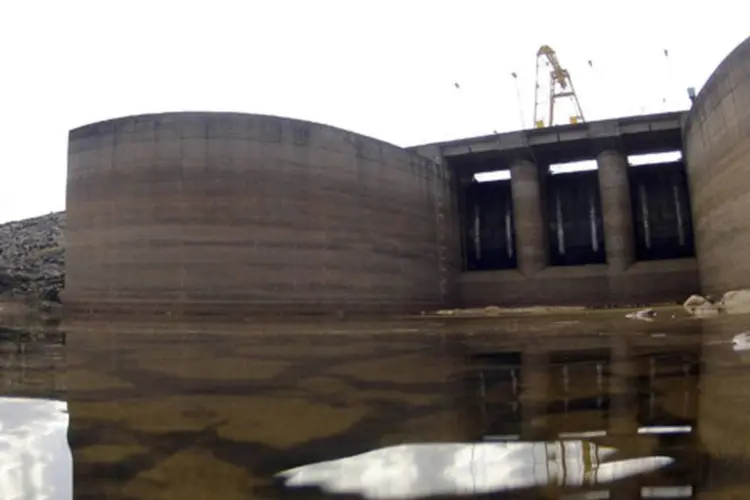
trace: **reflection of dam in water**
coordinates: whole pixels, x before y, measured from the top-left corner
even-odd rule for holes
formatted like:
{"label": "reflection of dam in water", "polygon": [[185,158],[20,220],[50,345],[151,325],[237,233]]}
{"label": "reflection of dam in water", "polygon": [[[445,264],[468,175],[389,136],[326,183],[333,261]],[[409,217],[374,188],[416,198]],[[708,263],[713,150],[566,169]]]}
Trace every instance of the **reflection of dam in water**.
{"label": "reflection of dam in water", "polygon": [[[627,365],[632,374],[616,374],[611,351],[607,349],[547,353],[546,369],[541,372],[530,373],[524,363],[540,362],[532,354],[514,351],[474,354],[470,359],[472,373],[470,383],[480,399],[478,410],[482,416],[497,415],[497,423],[488,422],[492,434],[506,438],[518,439],[525,433],[523,423],[532,424],[521,415],[537,403],[535,412],[551,416],[566,429],[561,436],[577,432],[597,432],[606,433],[609,416],[616,418],[624,405],[617,401],[629,397],[636,405],[628,406],[629,416],[640,426],[680,427],[690,424],[697,410],[697,389],[695,385],[699,376],[700,350],[675,352],[672,347],[636,349],[628,360],[619,362]],[[679,406],[672,408],[678,415],[664,413],[657,403],[657,399],[663,392],[665,384],[684,386]],[[522,385],[528,397],[522,399]],[[544,389],[545,394],[533,393]],[[588,415],[581,421],[581,413]],[[524,380],[524,371],[529,378]],[[566,417],[576,415],[575,419]]]}
{"label": "reflection of dam in water", "polygon": [[701,372],[701,344],[672,344],[650,340],[635,342],[623,339],[588,339],[585,346],[557,345],[543,348],[534,342],[516,350],[470,352],[466,357],[467,365],[465,376],[470,420],[481,432],[486,442],[522,442],[534,440],[587,439],[638,456],[658,454],[677,458],[670,467],[674,482],[665,482],[663,478],[641,487],[640,495],[626,498],[692,498],[700,476],[699,405],[698,389]]}
{"label": "reflection of dam in water", "polygon": [[[134,498],[158,498],[158,491],[212,491],[233,486],[221,483],[222,472],[253,473],[267,499],[280,496],[269,478],[277,472],[376,452],[364,462],[407,475],[405,456],[413,457],[425,473],[438,473],[426,458],[441,457],[459,484],[467,478],[466,465],[496,464],[514,456],[514,477],[497,478],[495,465],[485,468],[487,488],[523,483],[518,495],[525,498],[539,490],[528,486],[530,460],[557,473],[532,477],[533,485],[551,482],[554,488],[582,489],[612,498],[700,498],[708,491],[736,491],[745,487],[748,441],[745,429],[750,390],[741,352],[734,351],[730,340],[743,324],[739,322],[679,322],[639,325],[648,332],[618,331],[627,321],[599,335],[549,337],[543,342],[530,340],[531,329],[517,326],[488,335],[350,335],[266,335],[132,334],[110,324],[91,336],[71,335],[69,344],[52,352],[31,348],[0,353],[0,379],[15,395],[68,401],[76,490],[84,498],[97,498],[126,484],[131,491],[151,492]],[[656,470],[605,481],[602,464],[667,456],[674,461]],[[183,487],[185,462],[207,472],[189,488]],[[590,462],[577,442],[617,452]],[[574,468],[599,473],[595,482],[580,480]],[[560,484],[563,455],[569,476]],[[374,480],[369,466],[355,473]],[[427,488],[440,486],[419,481],[412,484]],[[157,488],[150,482],[153,477],[164,478]],[[122,448],[121,443],[138,443],[137,447]],[[442,445],[424,449],[416,443]],[[584,327],[605,328],[592,322]]]}

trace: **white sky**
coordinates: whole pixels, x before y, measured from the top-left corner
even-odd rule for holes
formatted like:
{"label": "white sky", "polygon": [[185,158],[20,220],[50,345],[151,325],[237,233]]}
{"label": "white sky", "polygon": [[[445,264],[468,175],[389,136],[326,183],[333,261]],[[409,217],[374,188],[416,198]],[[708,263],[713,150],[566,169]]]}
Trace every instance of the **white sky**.
{"label": "white sky", "polygon": [[542,44],[550,44],[570,71],[587,120],[688,107],[687,86],[701,87],[720,60],[750,33],[737,0],[633,0],[626,2],[591,0],[261,0],[0,0],[0,187],[0,222],[64,209],[67,130],[82,124],[127,114],[188,110],[240,111],[283,115],[331,124],[405,146],[520,128],[519,102],[511,72],[517,72],[527,128],[531,122],[536,49]]}

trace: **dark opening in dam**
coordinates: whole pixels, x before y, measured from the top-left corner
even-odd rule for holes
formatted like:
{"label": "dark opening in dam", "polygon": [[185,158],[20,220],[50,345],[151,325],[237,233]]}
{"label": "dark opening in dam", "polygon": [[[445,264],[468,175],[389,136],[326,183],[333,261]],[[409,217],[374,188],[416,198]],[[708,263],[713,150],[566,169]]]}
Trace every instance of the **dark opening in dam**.
{"label": "dark opening in dam", "polygon": [[462,223],[464,230],[464,261],[466,270],[491,270],[516,268],[517,263],[511,189],[510,180],[498,180],[491,182],[474,182],[466,187],[463,198]]}
{"label": "dark opening in dam", "polygon": [[[566,170],[567,164],[553,164],[539,175],[540,200],[544,237],[540,240],[546,248],[546,266],[581,266],[607,263],[607,241],[605,230],[601,177],[598,168]],[[666,162],[628,165],[623,158],[628,184],[630,214],[632,218],[631,235],[635,261],[648,261],[695,257],[690,202],[684,162],[680,160]],[[486,170],[488,165],[472,165],[474,171],[483,168],[469,180],[465,179],[458,195],[462,237],[463,269],[467,271],[518,269],[518,215],[513,198],[513,183],[509,170]]]}
{"label": "dark opening in dam", "polygon": [[680,161],[631,167],[629,171],[631,199],[635,237],[636,260],[655,260],[688,257],[694,256],[693,230],[687,180],[684,163]]}
{"label": "dark opening in dam", "polygon": [[606,262],[606,257],[597,172],[595,170],[561,174],[548,175],[546,185],[546,209],[548,225],[548,234],[550,265],[556,266],[567,265],[582,265]]}

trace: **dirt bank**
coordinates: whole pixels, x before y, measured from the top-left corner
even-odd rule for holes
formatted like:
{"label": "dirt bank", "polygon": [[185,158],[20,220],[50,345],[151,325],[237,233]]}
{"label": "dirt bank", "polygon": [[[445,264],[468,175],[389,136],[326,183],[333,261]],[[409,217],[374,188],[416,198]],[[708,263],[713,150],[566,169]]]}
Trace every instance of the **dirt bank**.
{"label": "dirt bank", "polygon": [[62,211],[34,218],[0,224],[0,301],[13,300],[38,300],[59,301],[59,291],[64,287],[65,275],[64,267],[65,263],[63,232],[65,221],[65,215]]}

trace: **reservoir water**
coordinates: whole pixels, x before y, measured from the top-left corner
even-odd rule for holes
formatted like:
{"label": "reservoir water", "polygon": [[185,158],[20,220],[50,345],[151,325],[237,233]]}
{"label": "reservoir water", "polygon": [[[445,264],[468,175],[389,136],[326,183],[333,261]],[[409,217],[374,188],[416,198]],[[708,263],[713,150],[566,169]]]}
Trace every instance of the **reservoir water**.
{"label": "reservoir water", "polygon": [[193,323],[145,324],[119,321],[60,325],[48,339],[38,335],[0,342],[0,497],[6,499],[127,499],[364,498],[391,499],[472,497],[573,499],[626,498],[750,498],[750,351],[737,335],[750,329],[750,317],[738,316],[701,320],[676,317],[661,310],[654,321],[628,320],[622,312],[595,312],[477,319],[419,318],[395,322],[251,323],[240,325]]}

